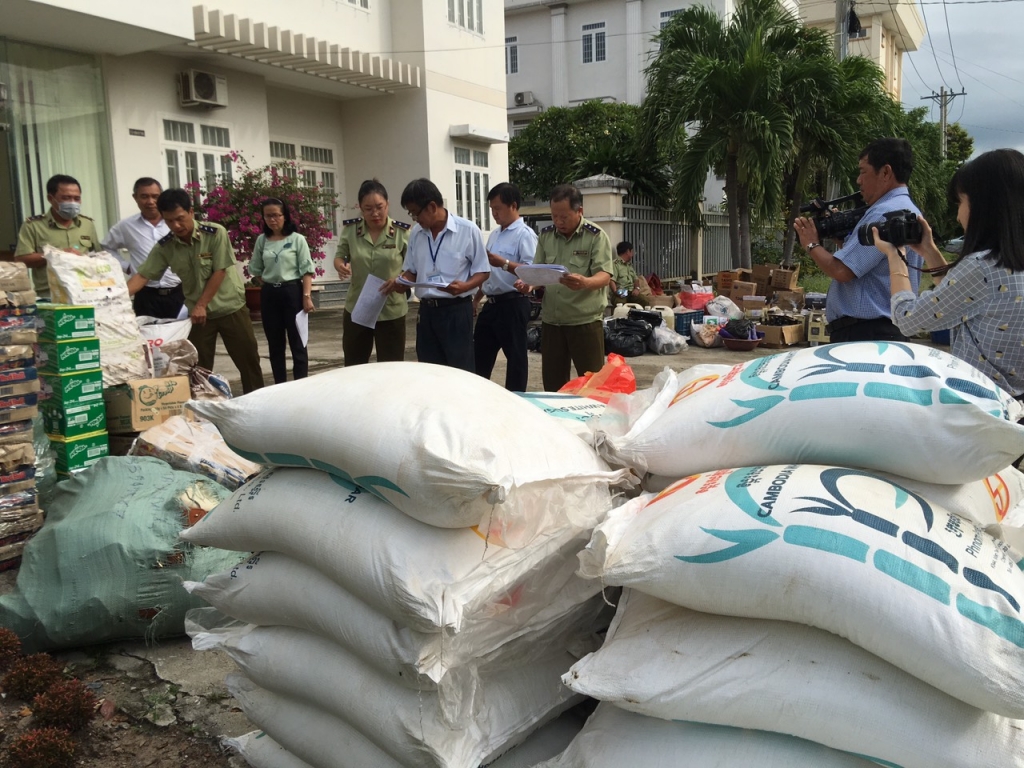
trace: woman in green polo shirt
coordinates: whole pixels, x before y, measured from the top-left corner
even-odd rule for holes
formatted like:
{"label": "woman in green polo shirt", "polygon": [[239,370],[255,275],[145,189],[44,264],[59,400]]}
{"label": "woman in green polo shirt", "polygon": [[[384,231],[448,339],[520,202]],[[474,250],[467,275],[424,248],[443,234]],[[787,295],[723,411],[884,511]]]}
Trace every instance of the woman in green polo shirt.
{"label": "woman in green polo shirt", "polygon": [[403,361],[405,352],[405,318],[409,309],[404,293],[392,293],[388,297],[373,329],[354,323],[351,314],[369,275],[373,275],[385,281],[401,275],[410,225],[389,218],[387,190],[378,180],[372,179],[363,182],[357,194],[362,217],[344,221],[334,265],[341,280],[351,278],[343,319],[343,349],[345,366],[368,363],[375,345],[378,361]]}
{"label": "woman in green polo shirt", "polygon": [[288,206],[278,198],[267,198],[262,204],[263,233],[257,238],[248,267],[250,275],[261,282],[261,310],[263,326],[268,343],[270,360],[275,384],[287,381],[285,346],[286,337],[291,351],[294,380],[308,376],[308,353],[299,333],[296,320],[299,313],[313,311],[311,288],[315,271],[306,238],[297,231]]}

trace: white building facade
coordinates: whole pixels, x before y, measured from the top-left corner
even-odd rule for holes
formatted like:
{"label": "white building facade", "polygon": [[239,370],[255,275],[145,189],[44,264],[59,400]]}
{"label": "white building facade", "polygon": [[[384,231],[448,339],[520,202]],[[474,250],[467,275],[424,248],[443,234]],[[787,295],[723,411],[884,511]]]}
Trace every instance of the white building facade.
{"label": "white building facade", "polygon": [[[83,212],[96,219],[99,232],[137,209],[130,196],[135,178],[152,175],[168,187],[211,180],[230,169],[229,152],[238,151],[252,168],[280,160],[297,160],[303,180],[337,193],[338,209],[330,212],[335,225],[357,213],[356,191],[364,179],[379,178],[390,191],[392,217],[405,218],[398,201],[407,181],[428,176],[439,186],[450,210],[492,228],[485,195],[489,187],[508,178],[505,78],[502,50],[504,20],[500,6],[488,0],[222,0],[202,6],[179,0],[147,5],[126,0],[5,0],[0,36],[0,252],[12,251],[21,220],[46,210],[45,179],[56,173],[68,173],[83,182]],[[328,260],[326,280],[336,279]]]}

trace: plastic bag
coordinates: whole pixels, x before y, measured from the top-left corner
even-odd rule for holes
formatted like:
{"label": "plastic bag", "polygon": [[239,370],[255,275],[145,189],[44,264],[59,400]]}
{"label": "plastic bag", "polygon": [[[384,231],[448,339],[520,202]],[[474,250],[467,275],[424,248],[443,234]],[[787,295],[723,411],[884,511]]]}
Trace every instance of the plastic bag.
{"label": "plastic bag", "polygon": [[730,298],[723,296],[718,296],[706,304],[704,309],[706,314],[710,314],[719,317],[725,317],[729,319],[739,319],[743,317],[743,312]]}
{"label": "plastic bag", "polygon": [[540,325],[533,325],[528,327],[526,332],[527,340],[527,347],[528,351],[539,352],[541,349],[541,338],[542,330]]}
{"label": "plastic bag", "polygon": [[653,330],[650,324],[642,320],[634,320],[626,318],[617,318],[607,322],[604,327],[606,352],[619,354],[628,357],[643,355],[646,350],[646,342]]}
{"label": "plastic bag", "polygon": [[647,345],[650,350],[656,354],[665,355],[677,354],[687,347],[686,338],[673,330],[665,326],[659,326],[654,328],[652,333],[647,341]]}
{"label": "plastic bag", "polygon": [[593,373],[589,372],[585,375],[572,380],[562,387],[558,392],[566,394],[574,394],[607,403],[613,394],[630,394],[636,391],[636,379],[632,369],[620,354],[610,353],[607,357],[607,361],[600,371]]}
{"label": "plastic bag", "polygon": [[691,339],[696,346],[704,348],[724,347],[724,341],[718,332],[719,328],[719,324],[701,323],[691,323]]}
{"label": "plastic bag", "polygon": [[195,364],[188,372],[192,397],[193,400],[226,400],[232,398],[230,386],[224,377]]}

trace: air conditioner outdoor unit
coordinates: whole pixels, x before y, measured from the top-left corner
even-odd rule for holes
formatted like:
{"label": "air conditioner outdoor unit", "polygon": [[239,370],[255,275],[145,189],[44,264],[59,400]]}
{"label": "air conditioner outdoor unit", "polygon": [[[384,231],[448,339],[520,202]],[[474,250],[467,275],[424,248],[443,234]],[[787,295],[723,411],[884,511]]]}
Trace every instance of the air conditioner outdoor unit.
{"label": "air conditioner outdoor unit", "polygon": [[179,87],[180,105],[187,106],[223,107],[228,106],[227,82],[225,77],[211,73],[191,69],[179,73]]}
{"label": "air conditioner outdoor unit", "polygon": [[514,96],[514,101],[516,106],[526,106],[534,104],[534,97],[533,92],[527,91],[525,92],[517,92]]}

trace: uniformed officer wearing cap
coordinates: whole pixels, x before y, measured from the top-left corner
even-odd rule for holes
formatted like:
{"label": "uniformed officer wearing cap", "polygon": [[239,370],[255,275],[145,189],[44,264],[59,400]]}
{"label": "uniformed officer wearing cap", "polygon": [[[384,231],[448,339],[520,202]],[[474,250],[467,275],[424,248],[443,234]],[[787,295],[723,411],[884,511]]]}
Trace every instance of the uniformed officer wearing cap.
{"label": "uniformed officer wearing cap", "polygon": [[157,206],[171,233],[161,239],[128,282],[129,293],[133,295],[170,268],[181,280],[186,306],[193,324],[188,338],[198,351],[199,365],[212,371],[218,333],[240,374],[244,394],[264,386],[256,339],[245,303],[245,288],[236,266],[236,258],[225,229],[220,224],[195,222],[191,196],[184,189],[167,189],[159,195]]}
{"label": "uniformed officer wearing cap", "polygon": [[351,279],[343,317],[343,349],[345,366],[368,363],[375,346],[378,362],[403,361],[405,356],[407,300],[403,292],[392,292],[388,296],[373,329],[356,323],[352,319],[352,314],[369,274],[387,281],[401,274],[407,248],[410,225],[390,218],[387,190],[377,179],[363,181],[358,193],[359,207],[364,216],[344,221],[334,265],[340,279]]}
{"label": "uniformed officer wearing cap", "polygon": [[15,254],[15,260],[24,264],[31,269],[35,292],[40,299],[47,299],[50,295],[45,259],[42,254],[44,245],[79,254],[98,250],[99,241],[93,220],[81,214],[81,187],[78,181],[71,176],[59,174],[51,177],[46,184],[47,198],[51,207],[47,212],[27,219],[20,229]]}
{"label": "uniformed officer wearing cap", "polygon": [[[572,184],[558,185],[551,191],[549,199],[553,225],[543,229],[539,236],[534,264],[561,264],[569,270],[557,284],[546,286],[541,309],[541,342],[543,387],[545,391],[556,392],[570,380],[570,363],[574,365],[578,376],[600,370],[604,363],[604,336],[602,319],[607,301],[607,288],[613,272],[611,241],[604,231],[583,217],[582,194]],[[520,292],[529,293],[533,288],[519,280],[515,286]]]}

